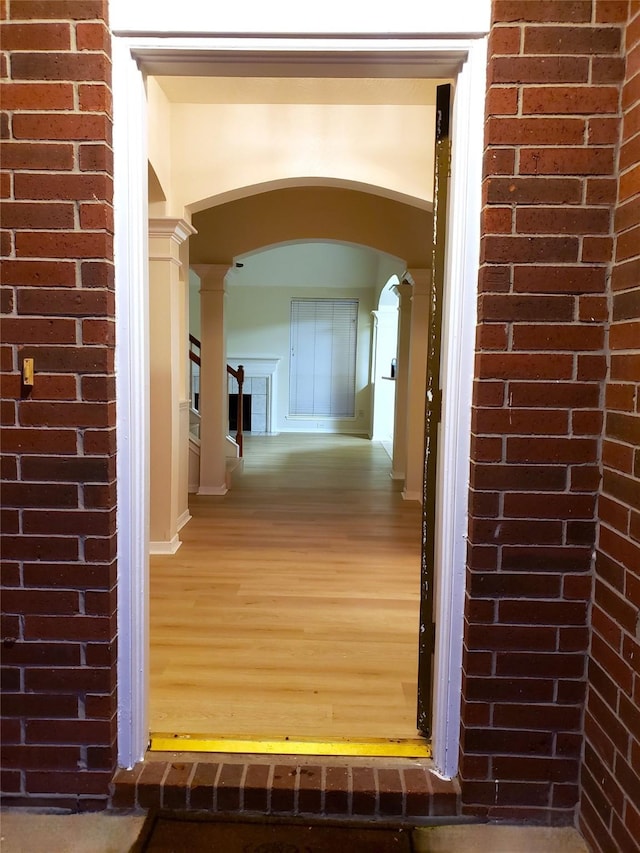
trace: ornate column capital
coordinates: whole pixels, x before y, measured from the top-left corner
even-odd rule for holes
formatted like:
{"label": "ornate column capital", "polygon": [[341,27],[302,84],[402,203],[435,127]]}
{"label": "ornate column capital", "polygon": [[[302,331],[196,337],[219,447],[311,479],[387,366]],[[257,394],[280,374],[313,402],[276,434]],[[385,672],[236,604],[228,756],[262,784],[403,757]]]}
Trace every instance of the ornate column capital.
{"label": "ornate column capital", "polygon": [[150,236],[167,237],[173,240],[179,245],[190,236],[197,233],[196,229],[188,222],[183,218],[162,217],[149,219],[149,232]]}
{"label": "ornate column capital", "polygon": [[186,220],[168,217],[150,218],[148,223],[149,243],[149,260],[165,260],[180,264],[180,246],[188,237],[198,232]]}

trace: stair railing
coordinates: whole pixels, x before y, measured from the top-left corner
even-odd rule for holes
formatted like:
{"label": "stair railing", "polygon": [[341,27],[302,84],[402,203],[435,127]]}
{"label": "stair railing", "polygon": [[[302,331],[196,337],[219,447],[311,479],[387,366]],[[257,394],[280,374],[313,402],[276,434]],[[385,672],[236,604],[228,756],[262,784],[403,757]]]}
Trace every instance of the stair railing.
{"label": "stair railing", "polygon": [[[189,359],[199,366],[201,363],[200,353],[201,351],[201,343],[196,337],[189,333]],[[195,349],[199,350],[196,354]]]}
{"label": "stair railing", "polygon": [[192,409],[199,413],[200,374],[201,356],[201,345],[199,340],[194,336],[189,333],[189,350],[188,354],[189,360],[189,384],[191,403]]}
{"label": "stair railing", "polygon": [[[240,458],[243,456],[243,387],[245,376],[244,367],[240,364],[236,370],[227,364],[227,374],[232,376],[236,380],[238,387],[237,416],[236,433],[235,440],[238,445]],[[193,335],[189,333],[189,358],[190,362],[200,367],[201,363],[201,342]],[[199,388],[198,392],[192,393],[193,406],[199,413]],[[194,374],[193,369],[191,369],[191,386],[193,390],[193,380]]]}
{"label": "stair railing", "polygon": [[237,370],[227,364],[227,373],[236,379],[238,385],[237,408],[237,420],[236,424],[237,428],[235,439],[239,449],[239,456],[243,458],[243,387],[245,375],[243,366],[239,365]]}

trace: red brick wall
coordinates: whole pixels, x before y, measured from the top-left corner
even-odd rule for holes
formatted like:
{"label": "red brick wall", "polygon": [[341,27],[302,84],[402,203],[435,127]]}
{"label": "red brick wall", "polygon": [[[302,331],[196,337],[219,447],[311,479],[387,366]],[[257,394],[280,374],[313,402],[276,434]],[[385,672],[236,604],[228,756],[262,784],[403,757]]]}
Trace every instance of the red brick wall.
{"label": "red brick wall", "polygon": [[595,850],[610,851],[613,837],[617,851],[640,851],[640,2],[630,3],[630,18],[626,36],[626,73],[622,96],[623,115],[615,221],[614,263],[611,280],[609,354],[602,466],[603,477],[599,501],[599,528],[593,608],[588,700],[585,718],[585,742],[581,809],[582,829]]}
{"label": "red brick wall", "polygon": [[[640,463],[631,431],[638,422],[637,356],[626,355],[638,316],[638,142],[638,46],[630,50],[622,104],[627,114],[619,184],[616,178],[623,34],[630,0],[495,0],[490,52],[477,372],[473,429],[471,511],[461,744],[463,795],[467,812],[494,818],[526,817],[551,823],[572,820],[578,795],[599,469],[607,356],[606,323],[612,309],[611,378],[608,388],[603,490],[584,774],[583,824],[605,851],[607,832],[635,831],[633,764],[638,765],[638,597],[638,510],[632,510]],[[4,532],[3,597],[3,790],[6,803],[90,808],[103,805],[115,758],[115,539],[112,243],[109,50],[105,0],[0,0],[3,18],[2,314]],[[36,385],[30,393],[19,384],[20,361],[28,354],[36,359]],[[612,301],[606,290],[615,237],[616,249]],[[638,45],[636,12],[627,37]],[[612,210],[618,193],[622,202],[614,224]]]}
{"label": "red brick wall", "polygon": [[469,554],[465,633],[461,774],[466,812],[496,819],[523,818],[553,823],[572,822],[578,798],[593,556],[606,366],[607,277],[612,251],[612,211],[615,200],[620,86],[625,67],[621,49],[628,2],[577,0],[494,0],[490,46],[476,373],[473,422]]}
{"label": "red brick wall", "polygon": [[[2,665],[2,789],[5,803],[88,808],[103,806],[115,760],[115,411],[113,362],[114,328],[110,48],[106,0],[2,0],[2,319],[2,556]],[[35,384],[32,390],[21,386],[20,368],[26,356],[35,358]]]}

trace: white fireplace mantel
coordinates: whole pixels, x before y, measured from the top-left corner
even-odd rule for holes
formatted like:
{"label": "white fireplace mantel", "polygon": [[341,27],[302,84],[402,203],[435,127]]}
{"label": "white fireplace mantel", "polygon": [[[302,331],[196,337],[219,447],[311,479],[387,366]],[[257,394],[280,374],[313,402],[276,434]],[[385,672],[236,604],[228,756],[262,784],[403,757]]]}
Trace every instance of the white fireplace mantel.
{"label": "white fireplace mantel", "polygon": [[244,367],[245,379],[260,378],[266,378],[267,393],[266,410],[267,435],[277,433],[276,425],[277,421],[277,374],[280,358],[234,357],[227,357],[227,364],[236,370],[240,364]]}

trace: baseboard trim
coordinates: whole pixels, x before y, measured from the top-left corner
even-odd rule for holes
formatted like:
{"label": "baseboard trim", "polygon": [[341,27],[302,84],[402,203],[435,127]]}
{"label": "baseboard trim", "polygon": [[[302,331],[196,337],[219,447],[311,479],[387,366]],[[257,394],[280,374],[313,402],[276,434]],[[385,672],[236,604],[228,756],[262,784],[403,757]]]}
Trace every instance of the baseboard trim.
{"label": "baseboard trim", "polygon": [[149,541],[149,555],[170,555],[175,554],[182,544],[177,534],[171,540],[165,541]]}
{"label": "baseboard trim", "polygon": [[412,491],[402,490],[402,496],[403,500],[408,501],[413,501],[422,502],[422,496],[421,492],[417,491]]}
{"label": "baseboard trim", "polygon": [[223,484],[219,486],[210,486],[206,487],[200,486],[197,491],[197,495],[204,496],[221,496],[225,495],[228,491],[226,484]]}
{"label": "baseboard trim", "polygon": [[192,517],[188,509],[186,509],[179,518],[177,525],[178,533],[192,518]]}
{"label": "baseboard trim", "polygon": [[325,435],[345,435],[360,436],[367,439],[371,438],[366,430],[358,428],[349,429],[340,427],[334,428],[321,427],[317,428],[310,427],[306,429],[294,426],[288,426],[280,428],[280,433],[291,434],[305,434],[316,435],[320,434]]}

